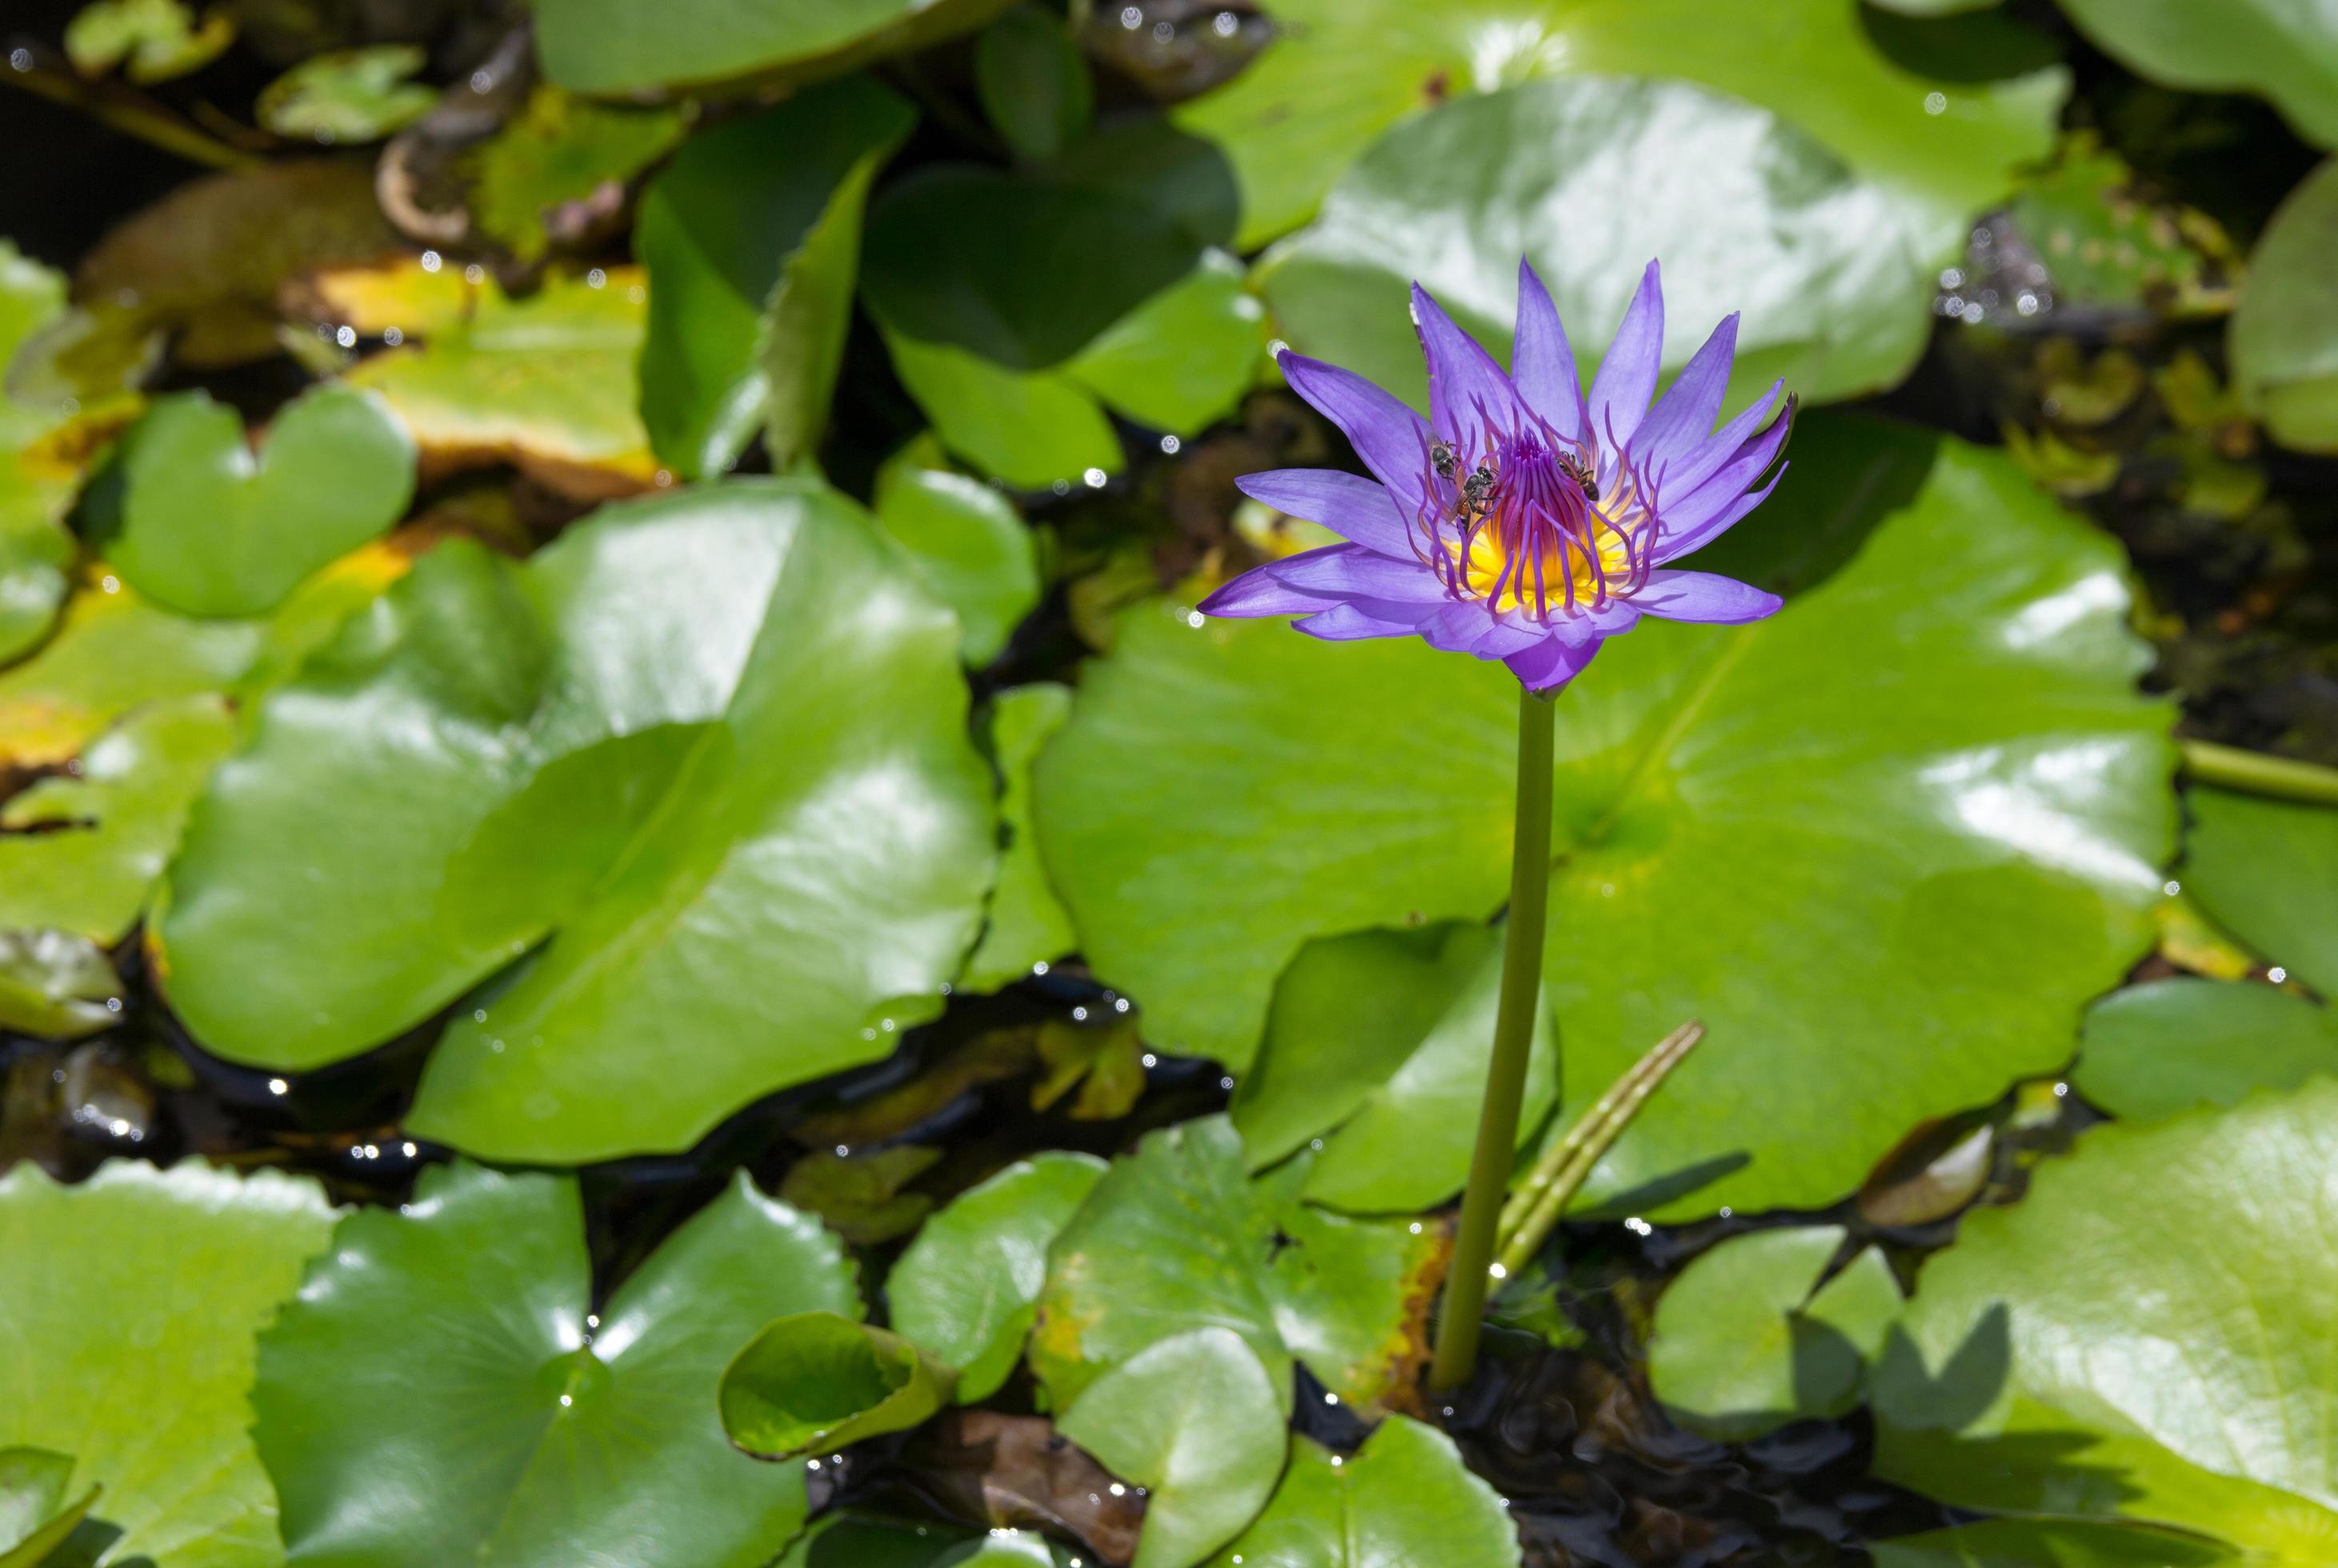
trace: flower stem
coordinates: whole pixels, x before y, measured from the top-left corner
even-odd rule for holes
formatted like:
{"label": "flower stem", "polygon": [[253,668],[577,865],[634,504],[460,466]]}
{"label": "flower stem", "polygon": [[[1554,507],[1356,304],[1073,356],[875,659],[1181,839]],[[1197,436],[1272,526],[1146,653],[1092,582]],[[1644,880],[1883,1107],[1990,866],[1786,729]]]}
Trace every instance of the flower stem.
{"label": "flower stem", "polygon": [[1429,1385],[1433,1391],[1449,1391],[1466,1382],[1474,1367],[1498,1224],[1511,1172],[1539,993],[1550,868],[1555,701],[1521,687],[1512,880],[1495,1035],[1478,1128],[1442,1303]]}
{"label": "flower stem", "polygon": [[2184,771],[2190,780],[2310,804],[2338,807],[2338,769],[2286,758],[2210,742],[2188,740],[2182,742]]}

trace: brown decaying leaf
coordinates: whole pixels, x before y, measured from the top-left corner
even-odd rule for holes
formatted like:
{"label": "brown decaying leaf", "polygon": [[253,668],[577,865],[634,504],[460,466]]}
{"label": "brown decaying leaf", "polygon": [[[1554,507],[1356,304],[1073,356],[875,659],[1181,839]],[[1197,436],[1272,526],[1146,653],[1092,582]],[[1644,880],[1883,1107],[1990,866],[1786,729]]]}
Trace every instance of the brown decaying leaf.
{"label": "brown decaying leaf", "polygon": [[74,298],[86,307],[131,310],[142,322],[176,332],[173,358],[182,367],[218,369],[276,354],[274,297],[282,279],[317,268],[370,260],[399,246],[399,238],[377,207],[370,172],[363,161],[315,159],[276,163],[248,172],[213,175],[185,184],[115,228],[84,258],[74,274]]}
{"label": "brown decaying leaf", "polygon": [[1095,1560],[1113,1565],[1126,1563],[1135,1554],[1145,1503],[1135,1487],[1114,1494],[1114,1478],[1089,1455],[1058,1434],[1047,1419],[981,1409],[954,1409],[920,1435],[902,1457],[915,1468],[917,1485],[934,1503],[972,1524],[990,1528],[1034,1528],[1080,1543]]}

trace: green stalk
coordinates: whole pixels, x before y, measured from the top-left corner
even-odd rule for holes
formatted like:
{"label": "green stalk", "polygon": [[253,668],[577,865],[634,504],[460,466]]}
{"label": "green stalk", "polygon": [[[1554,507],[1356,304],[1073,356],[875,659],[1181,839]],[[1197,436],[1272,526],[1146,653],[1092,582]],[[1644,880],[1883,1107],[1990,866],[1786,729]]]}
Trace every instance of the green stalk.
{"label": "green stalk", "polygon": [[1541,1248],[1571,1198],[1649,1098],[1704,1037],[1704,1025],[1692,1020],[1668,1034],[1630,1068],[1577,1122],[1563,1137],[1553,1142],[1505,1208],[1498,1231],[1498,1268],[1505,1277],[1523,1268]]}
{"label": "green stalk", "polygon": [[232,148],[178,117],[158,103],[123,89],[83,83],[70,74],[38,64],[14,68],[0,62],[0,81],[87,114],[113,129],[192,163],[231,172],[260,167],[263,160]]}
{"label": "green stalk", "polygon": [[1555,702],[1521,687],[1512,880],[1494,1043],[1478,1132],[1441,1308],[1429,1385],[1432,1391],[1449,1391],[1466,1382],[1474,1367],[1497,1230],[1513,1163],[1539,990],[1550,868]]}
{"label": "green stalk", "polygon": [[2286,758],[2204,741],[2187,740],[2181,742],[2185,774],[2191,780],[2313,805],[2338,807],[2338,769]]}

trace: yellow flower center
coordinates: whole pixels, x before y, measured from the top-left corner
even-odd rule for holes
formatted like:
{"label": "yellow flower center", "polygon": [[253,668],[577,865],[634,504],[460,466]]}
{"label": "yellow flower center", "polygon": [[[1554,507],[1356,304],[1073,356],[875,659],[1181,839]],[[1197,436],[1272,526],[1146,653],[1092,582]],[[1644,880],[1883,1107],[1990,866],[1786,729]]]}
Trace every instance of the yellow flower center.
{"label": "yellow flower center", "polygon": [[[1592,538],[1597,551],[1597,563],[1578,540],[1560,537],[1549,529],[1528,530],[1542,546],[1539,602],[1554,610],[1566,606],[1588,607],[1602,602],[1603,583],[1610,594],[1628,577],[1633,564],[1627,537],[1595,511],[1591,516]],[[1495,612],[1537,603],[1536,564],[1531,558],[1519,562],[1517,572],[1512,572],[1513,544],[1501,537],[1505,530],[1491,521],[1480,525],[1469,539],[1466,563],[1459,538],[1444,542],[1449,558],[1461,567],[1461,579],[1473,597],[1490,600]]]}

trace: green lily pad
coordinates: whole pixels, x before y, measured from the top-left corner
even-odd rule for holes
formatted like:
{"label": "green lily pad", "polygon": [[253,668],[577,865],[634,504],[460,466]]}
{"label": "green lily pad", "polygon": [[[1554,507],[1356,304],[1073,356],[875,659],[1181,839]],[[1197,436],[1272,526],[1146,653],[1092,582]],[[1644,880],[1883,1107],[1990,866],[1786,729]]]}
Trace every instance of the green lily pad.
{"label": "green lily pad", "polygon": [[[2068,82],[2058,68],[2000,80],[1956,81],[1919,75],[1893,62],[1875,42],[1857,10],[1828,0],[1783,0],[1763,6],[1757,20],[1712,0],[1535,0],[1524,5],[1494,5],[1483,0],[1289,0],[1273,9],[1277,39],[1233,80],[1172,112],[1178,126],[1222,145],[1243,189],[1240,249],[1249,250],[1305,221],[1344,169],[1392,126],[1459,93],[1481,93],[1538,76],[1581,74],[1678,78],[1733,95],[1788,119],[1862,174],[1924,203],[1938,241],[1946,241],[2010,185],[2009,171],[2047,152]],[[1609,218],[1627,216],[1605,197],[1599,206]]]}
{"label": "green lily pad", "polygon": [[2338,811],[2207,788],[2194,788],[2186,797],[2194,819],[2181,876],[2186,891],[2215,920],[2268,958],[2330,996],[2338,996]]}
{"label": "green lily pad", "polygon": [[325,142],[361,143],[384,138],[426,113],[437,97],[434,88],[412,80],[425,66],[428,55],[421,46],[410,44],[387,44],[317,54],[302,62],[260,91],[254,109],[262,125],[282,136],[308,138]]}
{"label": "green lily pad", "polygon": [[46,777],[0,803],[0,927],[57,928],[109,946],[129,934],[178,843],[190,805],[235,737],[232,719],[221,699],[205,694],[148,706],[89,747],[81,759],[79,775]]}
{"label": "green lily pad", "polygon": [[95,590],[76,594],[66,605],[56,632],[34,656],[0,673],[0,760],[30,767],[61,763],[75,756],[132,710],[145,704],[201,696],[231,689],[251,671],[268,645],[268,628],[253,622],[201,620],[177,615],[133,593],[107,573]]}
{"label": "green lily pad", "polygon": [[302,1264],[328,1244],[333,1212],[316,1183],[266,1171],[241,1177],[188,1160],[167,1171],[140,1162],[111,1162],[81,1186],[59,1187],[28,1161],[0,1179],[0,1253],[10,1260],[7,1288],[0,1293],[0,1335],[13,1350],[0,1364],[0,1447],[29,1446],[74,1454],[81,1483],[103,1487],[97,1516],[117,1532],[104,1560],[124,1564],[148,1559],[166,1568],[272,1568],[280,1562],[276,1496],[248,1433],[254,1332],[299,1286]]}
{"label": "green lily pad", "polygon": [[122,67],[133,82],[150,84],[189,74],[211,63],[235,40],[234,22],[224,9],[211,8],[200,18],[184,0],[96,0],[77,11],[65,31],[64,41],[68,57],[81,74],[96,77]]}
{"label": "green lily pad", "polygon": [[873,502],[879,529],[900,547],[912,571],[936,596],[957,612],[964,631],[963,652],[967,664],[979,669],[994,661],[1042,593],[1036,539],[1010,502],[991,485],[954,470],[930,439],[919,439],[895,455],[879,472]]}
{"label": "green lily pad", "polygon": [[522,958],[461,1008],[431,1058],[408,1122],[417,1132],[504,1160],[568,1162],[687,1145],[756,1095],[888,1054],[898,1025],[932,1014],[973,936],[995,858],[987,770],[967,740],[956,622],[911,583],[850,504],[812,481],[728,484],[604,511],[518,566],[459,540],[433,550],[369,614],[260,706],[250,746],[222,767],[196,808],[154,935],[176,1010],[208,1047],[238,1061],[291,1071],[353,1056],[416,1024]]}
{"label": "green lily pad", "polygon": [[[1255,1165],[1271,1164],[1311,1142],[1321,1153],[1302,1191],[1310,1200],[1349,1211],[1416,1211],[1434,1207],[1460,1191],[1468,1172],[1491,1052],[1501,960],[1501,933],[1483,926],[1444,924],[1407,931],[1369,931],[1309,944],[1279,979],[1258,1057],[1238,1089],[1231,1113]],[[1518,1127],[1518,1146],[1529,1144],[1558,1095],[1557,1044],[1547,1009],[1539,1009]]]}
{"label": "green lily pad", "polygon": [[767,1461],[787,1459],[918,1426],[951,1401],[955,1373],[904,1338],[831,1311],[808,1311],[780,1318],[760,1329],[722,1373],[718,1400],[723,1429],[735,1447]]}
{"label": "green lily pad", "polygon": [[1891,1265],[1872,1248],[1861,1251],[1822,1286],[1820,1278],[1841,1250],[1847,1233],[1838,1225],[1764,1230],[1727,1239],[1697,1257],[1659,1298],[1648,1354],[1649,1377],[1658,1396],[1683,1424],[1726,1441],[1747,1441],[1795,1418],[1842,1416],[1860,1401],[1866,1364],[1878,1354],[1902,1302]]}
{"label": "green lily pad", "polygon": [[2327,1248],[2299,1243],[2338,1226],[2338,1196],[2327,1178],[2337,1155],[2338,1084],[2325,1081],[2146,1126],[2115,1123],[2087,1132],[2071,1157],[2040,1165],[2022,1202],[1967,1215],[1955,1245],[1931,1259],[1874,1377],[1879,1474],[1962,1507],[2073,1519],[2127,1519],[2197,1532],[2279,1563],[2323,1563],[2338,1534],[2338,1473],[2326,1436],[2338,1395],[2338,1354],[2324,1328],[2338,1268]]}
{"label": "green lily pad", "polygon": [[[2121,552],[2059,511],[2001,456],[1862,421],[1804,421],[1802,466],[1741,530],[1744,549],[1792,546],[1804,564],[1844,564],[1773,619],[1735,630],[1650,624],[1614,642],[1561,700],[1548,993],[1566,1052],[1561,1126],[1683,1020],[1703,1018],[1709,1036],[1594,1172],[1578,1204],[1634,1198],[1646,1214],[1827,1204],[1850,1191],[1912,1124],[1997,1098],[2008,1083],[2065,1061],[2077,1013],[2146,950],[2174,827],[2166,710],[2132,689],[2148,654],[2127,631]],[[1493,912],[1507,890],[1517,683],[1504,671],[1404,641],[1328,645],[1271,623],[1217,622],[1167,603],[1128,612],[1036,772],[1040,841],[1095,972],[1137,1000],[1159,1046],[1249,1067],[1276,976],[1310,937]]]}
{"label": "green lily pad", "polygon": [[1076,947],[1076,936],[1041,860],[1032,815],[1032,769],[1041,750],[1060,729],[1071,711],[1071,691],[1058,683],[1042,682],[1009,689],[995,698],[989,713],[993,756],[1003,782],[1000,805],[1006,840],[981,940],[968,960],[961,984],[977,992],[993,991],[1029,974],[1036,964],[1051,962]]}
{"label": "green lily pad", "polygon": [[426,1171],[408,1206],[351,1212],[334,1231],[332,1247],[260,1340],[253,1436],[281,1495],[288,1559],[358,1566],[467,1562],[541,1565],[630,1558],[649,1539],[673,1560],[716,1568],[757,1568],[802,1526],[806,1502],[799,1467],[762,1465],[731,1447],[716,1411],[716,1387],[726,1360],[776,1309],[860,1313],[851,1267],[818,1223],[759,1193],[744,1174],[672,1236],[594,1311],[581,1205],[574,1180],[457,1165]]}
{"label": "green lily pad", "polygon": [[66,310],[64,277],[22,254],[11,242],[0,239],[0,665],[15,659],[45,636],[65,596],[74,542],[63,524],[78,481],[77,466],[48,461],[38,446],[68,421],[62,409],[21,402],[6,390],[10,369],[28,339],[57,321]]}
{"label": "green lily pad", "polygon": [[640,416],[636,362],[643,348],[647,290],[640,270],[623,268],[554,277],[526,299],[508,300],[490,279],[472,287],[469,312],[418,345],[412,342],[369,358],[350,370],[345,381],[378,391],[415,437],[427,473],[509,462],[555,490],[586,500],[629,495],[651,487],[657,469]]}
{"label": "green lily pad", "polygon": [[1091,474],[1101,476],[1119,472],[1125,463],[1119,439],[1101,405],[1074,377],[1060,369],[1018,373],[951,344],[927,343],[887,330],[884,338],[894,369],[948,449],[981,469],[1023,488],[1036,489]]}
{"label": "green lily pad", "polygon": [[1060,155],[1086,134],[1094,116],[1094,93],[1086,61],[1063,19],[1030,4],[1010,9],[982,34],[976,49],[976,86],[986,116],[1017,158],[1041,162]]}
{"label": "green lily pad", "polygon": [[1402,1568],[1432,1562],[1441,1568],[1516,1568],[1522,1559],[1517,1532],[1501,1496],[1469,1470],[1449,1437],[1420,1422],[1397,1415],[1383,1421],[1353,1455],[1339,1456],[1302,1435],[1292,1436],[1288,1468],[1262,1514],[1212,1563],[1213,1568]]}
{"label": "green lily pad", "polygon": [[2140,75],[2166,85],[2204,92],[2245,91],[2270,100],[2303,138],[2325,148],[2338,143],[2338,27],[2322,9],[2284,0],[2229,0],[2206,9],[2180,0],[2063,0],[2062,8],[2093,44]]}
{"label": "green lily pad", "polygon": [[2178,977],[2121,991],[2097,1004],[2088,1014],[2082,1054],[2070,1079],[2094,1104],[2125,1120],[2157,1122],[2201,1105],[2235,1105],[2258,1088],[2292,1088],[2314,1076],[2338,1073],[2338,1020],[2327,1008],[2269,985]]}
{"label": "green lily pad", "polygon": [[905,1338],[958,1371],[957,1398],[972,1404],[997,1391],[1018,1362],[1046,1278],[1048,1246],[1090,1195],[1105,1169],[1103,1161],[1077,1152],[1045,1152],[1016,1162],[961,1195],[926,1222],[893,1267],[885,1283],[892,1326]]}
{"label": "green lily pad", "polygon": [[[892,184],[869,209],[863,286],[871,310],[891,331],[925,342],[963,347],[1009,370],[1036,370],[1063,363],[1149,299],[1184,279],[1230,229],[1232,198],[1220,166],[1203,145],[1157,134],[1099,142],[1077,158],[1036,170],[1014,172],[970,163],[929,165]],[[1138,162],[1150,180],[1136,179],[1129,163]]]}
{"label": "green lily pad", "polygon": [[73,1456],[34,1446],[0,1447],[0,1568],[36,1568],[73,1534],[97,1499],[103,1488],[94,1485],[76,1497],[68,1494],[74,1463]]}
{"label": "green lily pad", "polygon": [[2001,1520],[1874,1542],[1868,1546],[1877,1568],[2224,1568],[2250,1561],[2245,1555],[2197,1536],[2164,1530],[2086,1522]]}
{"label": "green lily pad", "polygon": [[1241,1137],[1222,1115],[1184,1123],[1146,1135],[1134,1155],[1116,1161],[1053,1246],[1028,1359],[1058,1408],[1069,1408],[1102,1374],[1162,1340],[1202,1326],[1234,1328],[1265,1366],[1286,1406],[1292,1396],[1291,1364],[1296,1358],[1343,1400],[1370,1408],[1397,1386],[1421,1353],[1419,1316],[1442,1239],[1419,1223],[1352,1221],[1299,1202],[1307,1161],[1295,1161],[1261,1179],[1249,1178]]}
{"label": "green lily pad", "polygon": [[1036,489],[1061,480],[1120,472],[1125,459],[1105,408],[1183,438],[1231,411],[1254,381],[1265,348],[1264,309],[1243,288],[1239,262],[1214,250],[1181,279],[1098,333],[1073,358],[1053,368],[1023,371],[953,343],[922,341],[879,318],[895,369],[947,448],[1013,485]]}
{"label": "green lily pad", "polygon": [[575,93],[612,94],[755,78],[767,83],[839,75],[886,55],[919,49],[978,28],[1012,0],[784,0],[779,4],[742,7],[726,0],[683,0],[647,8],[629,0],[540,0],[535,9],[536,46],[545,72],[553,81]]}
{"label": "green lily pad", "polygon": [[[1782,377],[1806,399],[1826,401],[1891,386],[1915,363],[1930,336],[1935,270],[1915,206],[1904,196],[1866,180],[1781,115],[1682,82],[1586,78],[1533,83],[1466,100],[1392,132],[1357,162],[1325,200],[1321,219],[1271,256],[1259,279],[1282,334],[1301,351],[1341,364],[1425,406],[1426,381],[1418,341],[1402,304],[1408,281],[1417,279],[1478,337],[1507,358],[1520,255],[1536,262],[1577,344],[1604,344],[1615,330],[1651,256],[1665,263],[1668,365],[1682,365],[1723,315],[1743,311],[1733,407]],[[1583,211],[1608,208],[1613,189],[1641,192],[1605,219],[1598,246],[1579,242]]]}
{"label": "green lily pad", "polygon": [[643,418],[661,459],[686,478],[724,472],[768,423],[772,467],[783,471],[811,448],[824,422],[850,318],[862,206],[874,176],[914,124],[915,113],[903,100],[865,78],[801,93],[774,110],[715,129],[689,142],[643,194],[633,242],[653,284],[640,374]]}
{"label": "green lily pad", "polygon": [[347,619],[407,571],[416,544],[378,540],[309,575],[266,621],[202,619],[179,615],[140,598],[102,564],[87,569],[94,585],[69,600],[56,632],[34,657],[0,674],[0,762],[30,767],[62,763],[73,758],[127,715],[146,705],[221,693],[245,698],[286,678]]}
{"label": "green lily pad", "polygon": [[103,950],[87,938],[55,930],[0,929],[0,1028],[46,1039],[74,1039],[109,1028],[121,1020],[125,990]]}
{"label": "green lily pad", "polygon": [[296,398],[272,423],[264,448],[255,457],[236,413],[199,391],[159,399],[124,437],[120,462],[123,486],[122,531],[108,547],[116,570],[140,593],[172,609],[201,616],[249,617],[272,610],[306,576],[389,528],[404,513],[414,489],[414,446],[378,398],[362,390],[326,385]]}
{"label": "green lily pad", "polygon": [[521,113],[475,152],[471,211],[480,230],[506,246],[523,262],[541,260],[554,242],[547,220],[555,210],[572,203],[605,208],[612,217],[620,207],[623,186],[680,144],[689,120],[679,107],[605,105],[572,96],[554,86],[538,86]]}
{"label": "green lily pad", "polygon": [[1095,1378],[1057,1422],[1058,1430],[1118,1475],[1148,1489],[1147,1504],[1133,1568],[1191,1568],[1239,1534],[1264,1506],[1285,1462],[1283,1394],[1243,1336],[1228,1328],[1208,1326],[1163,1338]]}
{"label": "green lily pad", "polygon": [[2338,452],[2338,288],[2325,262],[2338,240],[2338,159],[2325,162],[2288,196],[2269,222],[2250,260],[2248,275],[2228,328],[2227,349],[2234,381],[2246,406],[2280,444],[2308,452]]}

